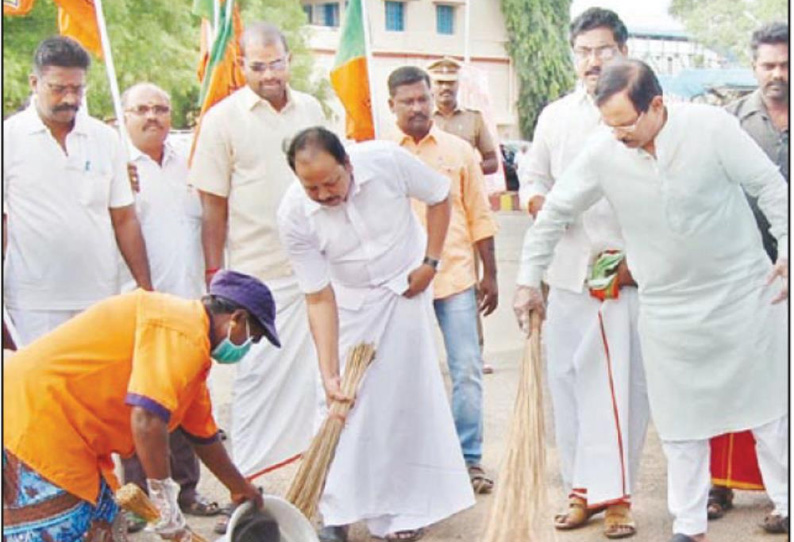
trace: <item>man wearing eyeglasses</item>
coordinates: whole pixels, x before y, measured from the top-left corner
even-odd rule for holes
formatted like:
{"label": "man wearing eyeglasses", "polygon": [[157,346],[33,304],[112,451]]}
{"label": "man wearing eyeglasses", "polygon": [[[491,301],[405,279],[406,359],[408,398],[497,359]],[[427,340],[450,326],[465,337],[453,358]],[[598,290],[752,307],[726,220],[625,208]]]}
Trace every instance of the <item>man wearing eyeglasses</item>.
{"label": "man wearing eyeglasses", "polygon": [[[668,506],[674,517],[672,542],[703,542],[706,538],[709,485],[709,438],[720,434],[750,429],[754,436],[763,482],[775,508],[764,523],[780,525],[779,531],[788,531],[788,215],[787,184],[776,166],[727,111],[702,104],[665,104],[660,83],[648,65],[638,60],[619,60],[607,66],[597,84],[595,100],[607,129],[595,135],[552,190],[537,221],[525,240],[517,283],[527,302],[515,309],[523,322],[531,311],[546,312],[539,290],[540,279],[566,226],[600,198],[607,198],[615,210],[626,244],[626,251],[639,287],[640,316],[638,323],[652,414],[668,464]],[[778,243],[779,255],[774,265],[765,252],[755,219],[743,191],[756,198]]]}
{"label": "man wearing eyeglasses", "polygon": [[[202,240],[207,281],[223,266],[255,276],[269,285],[276,300],[278,329],[284,338],[284,348],[278,352],[254,346],[250,355],[239,365],[236,375],[232,408],[232,444],[235,463],[247,477],[254,477],[296,459],[307,447],[313,434],[315,418],[324,396],[309,328],[304,298],[278,235],[276,211],[288,187],[297,181],[289,167],[284,153],[285,145],[301,129],[326,123],[317,99],[290,88],[290,54],[284,35],[274,25],[259,22],[247,25],[241,40],[242,67],[247,84],[209,110],[203,121],[189,175],[189,182],[199,190],[202,207]],[[224,263],[224,248],[228,248],[228,260]]]}
{"label": "man wearing eyeglasses", "polygon": [[86,87],[86,75],[90,62],[87,52],[74,40],[60,36],[44,40],[35,51],[33,72],[29,78],[32,94],[31,106],[3,123],[3,190],[4,194],[3,225],[8,232],[8,247],[4,246],[6,281],[4,285],[5,302],[22,346],[47,333],[96,302],[118,293],[117,248],[121,253],[136,284],[145,289],[152,289],[146,249],[133,202],[124,155],[119,136],[114,130],[79,110]]}
{"label": "man wearing eyeglasses", "polygon": [[[624,242],[612,208],[606,200],[600,200],[568,228],[558,246],[544,279],[549,286],[549,313],[544,328],[549,381],[563,485],[569,498],[567,511],[553,518],[556,529],[567,530],[581,527],[595,514],[605,510],[604,534],[608,538],[630,537],[637,531],[629,509],[649,417],[642,362],[636,330],[637,312],[637,291],[623,255]],[[592,98],[603,67],[613,59],[627,55],[627,28],[614,11],[591,7],[570,24],[570,40],[578,82],[576,91],[550,104],[541,112],[521,182],[520,199],[533,217],[537,217],[548,193],[585,146],[587,139],[599,129],[599,113]],[[524,306],[526,291],[518,288],[515,301],[519,307]]]}
{"label": "man wearing eyeglasses", "polygon": [[[138,181],[136,208],[146,242],[154,287],[159,291],[188,299],[199,299],[205,292],[200,235],[201,221],[201,208],[197,192],[187,184],[188,162],[167,140],[171,125],[171,102],[167,92],[152,83],[139,83],[126,90],[121,96],[125,124],[130,140],[130,161],[135,168]],[[197,458],[189,441],[180,428],[169,434],[170,461],[173,477],[180,487],[178,502],[184,513],[208,517],[220,513],[217,503],[210,502],[196,491],[200,472]],[[122,460],[125,482],[134,482],[146,492],[146,475],[137,455]],[[129,515],[128,527],[131,533],[146,526],[142,519]],[[122,268],[122,291],[134,289],[134,283]]]}

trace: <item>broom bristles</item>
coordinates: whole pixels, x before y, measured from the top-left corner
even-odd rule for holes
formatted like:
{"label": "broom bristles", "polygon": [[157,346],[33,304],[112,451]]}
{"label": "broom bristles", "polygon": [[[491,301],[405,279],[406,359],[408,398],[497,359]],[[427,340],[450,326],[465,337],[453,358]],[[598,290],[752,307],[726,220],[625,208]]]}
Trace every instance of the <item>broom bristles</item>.
{"label": "broom bristles", "polygon": [[[129,483],[120,488],[115,494],[115,500],[120,507],[141,517],[149,523],[156,523],[160,518],[160,512],[154,505],[143,490],[137,484]],[[190,530],[191,542],[208,542],[207,540]]]}
{"label": "broom bristles", "polygon": [[[313,517],[324,487],[326,478],[344,425],[344,421],[352,406],[352,402],[344,402],[334,401],[329,408],[329,413],[321,428],[312,441],[294,478],[286,495],[286,499],[300,510],[310,521]],[[349,352],[340,391],[346,396],[355,398],[364,373],[374,358],[375,350],[373,344],[361,344],[356,346]]]}
{"label": "broom bristles", "polygon": [[545,448],[545,427],[543,411],[542,376],[540,345],[540,318],[533,313],[531,338],[527,341],[522,360],[519,384],[509,434],[507,449],[501,468],[483,542],[546,542],[554,539],[554,532],[547,514],[548,502],[545,474],[546,461]]}

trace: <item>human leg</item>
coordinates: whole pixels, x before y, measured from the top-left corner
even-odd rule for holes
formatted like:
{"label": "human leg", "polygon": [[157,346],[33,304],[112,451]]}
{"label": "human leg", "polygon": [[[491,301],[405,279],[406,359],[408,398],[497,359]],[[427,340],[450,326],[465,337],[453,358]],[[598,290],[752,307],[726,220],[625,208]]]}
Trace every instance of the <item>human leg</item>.
{"label": "human leg", "polygon": [[668,507],[674,517],[673,532],[693,537],[703,534],[707,531],[706,509],[710,484],[709,459],[709,448],[708,439],[687,441],[662,441],[663,450],[667,459],[668,477]]}
{"label": "human leg", "polygon": [[452,382],[452,411],[463,454],[468,466],[480,464],[482,454],[483,424],[482,403],[483,392],[482,385],[482,362],[477,337],[476,321],[477,307],[474,289],[470,288],[458,294],[434,301],[434,307],[437,319],[443,335],[450,375]]}
{"label": "human leg", "polygon": [[753,434],[756,439],[756,447],[759,465],[767,493],[774,504],[774,510],[764,524],[766,530],[773,533],[788,532],[789,503],[788,496],[788,415],[772,422],[753,429]]}

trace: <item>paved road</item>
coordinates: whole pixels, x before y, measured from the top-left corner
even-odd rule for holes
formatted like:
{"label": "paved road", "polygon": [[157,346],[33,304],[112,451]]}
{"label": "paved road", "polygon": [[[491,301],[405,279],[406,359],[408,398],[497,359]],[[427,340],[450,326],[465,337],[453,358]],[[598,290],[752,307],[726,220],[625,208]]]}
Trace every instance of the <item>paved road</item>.
{"label": "paved road", "polygon": [[[486,342],[486,358],[495,368],[495,373],[485,377],[485,443],[483,463],[489,469],[497,471],[503,452],[515,395],[522,344],[510,308],[520,248],[526,223],[524,217],[518,213],[499,213],[500,231],[497,241],[501,303],[499,309],[484,321]],[[666,506],[666,481],[665,462],[657,435],[651,427],[647,439],[634,501],[635,518],[638,525],[638,533],[632,540],[647,542],[664,542],[669,539],[672,525]],[[747,492],[737,494],[736,509],[724,518],[710,525],[710,541],[743,542],[782,541],[788,537],[765,535],[758,525],[767,511],[768,501],[763,494]],[[424,539],[428,542],[479,541],[492,500],[492,496],[481,496],[474,507],[429,529]],[[559,480],[556,454],[552,434],[552,422],[549,416],[548,394],[546,394],[546,421],[548,436],[548,481],[552,507],[549,511],[549,518],[564,505],[564,497]],[[557,542],[603,542],[602,527],[603,518],[598,516],[582,529],[558,534]],[[232,368],[218,366],[213,372],[213,380],[221,400],[221,423],[228,423],[228,405]],[[294,472],[294,467],[287,468],[260,478],[259,482],[268,493],[283,495]],[[203,470],[200,489],[207,495],[222,502],[227,498],[226,492],[210,474]],[[197,532],[211,539],[215,537],[211,530],[215,519],[188,519]],[[351,542],[364,542],[370,539],[365,528],[358,524],[351,532]],[[157,539],[153,535],[142,533],[132,538],[137,542]]]}

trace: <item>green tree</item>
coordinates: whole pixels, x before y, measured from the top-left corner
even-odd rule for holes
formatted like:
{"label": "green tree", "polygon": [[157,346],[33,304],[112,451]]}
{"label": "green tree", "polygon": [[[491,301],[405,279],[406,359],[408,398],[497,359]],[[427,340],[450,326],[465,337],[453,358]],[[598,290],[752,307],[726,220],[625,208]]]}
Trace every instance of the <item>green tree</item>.
{"label": "green tree", "polygon": [[567,38],[567,27],[570,16],[571,0],[500,0],[509,38],[506,48],[514,63],[520,86],[518,103],[519,125],[523,137],[528,139],[532,136],[539,114],[543,107],[571,89],[574,83],[573,68]]}
{"label": "green tree", "polygon": [[723,54],[727,54],[740,64],[747,65],[751,62],[749,44],[752,32],[763,24],[777,20],[788,21],[788,0],[673,0],[669,9],[670,14],[682,21],[687,31],[697,41]]}
{"label": "green tree", "polygon": [[[199,82],[197,77],[200,19],[191,13],[192,0],[172,0],[161,2],[143,2],[139,0],[114,0],[103,3],[119,86],[122,91],[138,81],[151,81],[171,92],[175,127],[186,127],[188,113],[195,110],[199,91]],[[3,116],[8,115],[21,106],[29,95],[28,75],[31,70],[33,53],[40,40],[57,33],[56,8],[52,0],[38,0],[32,12],[27,17],[3,17]],[[292,82],[296,88],[312,93],[323,99],[327,94],[327,86],[309,81],[312,59],[306,46],[305,17],[299,3],[292,0],[239,0],[243,22],[260,19],[269,20],[284,30],[293,53]],[[105,67],[101,60],[94,59],[88,77],[89,90],[87,96],[91,114],[99,118],[115,117]]]}

